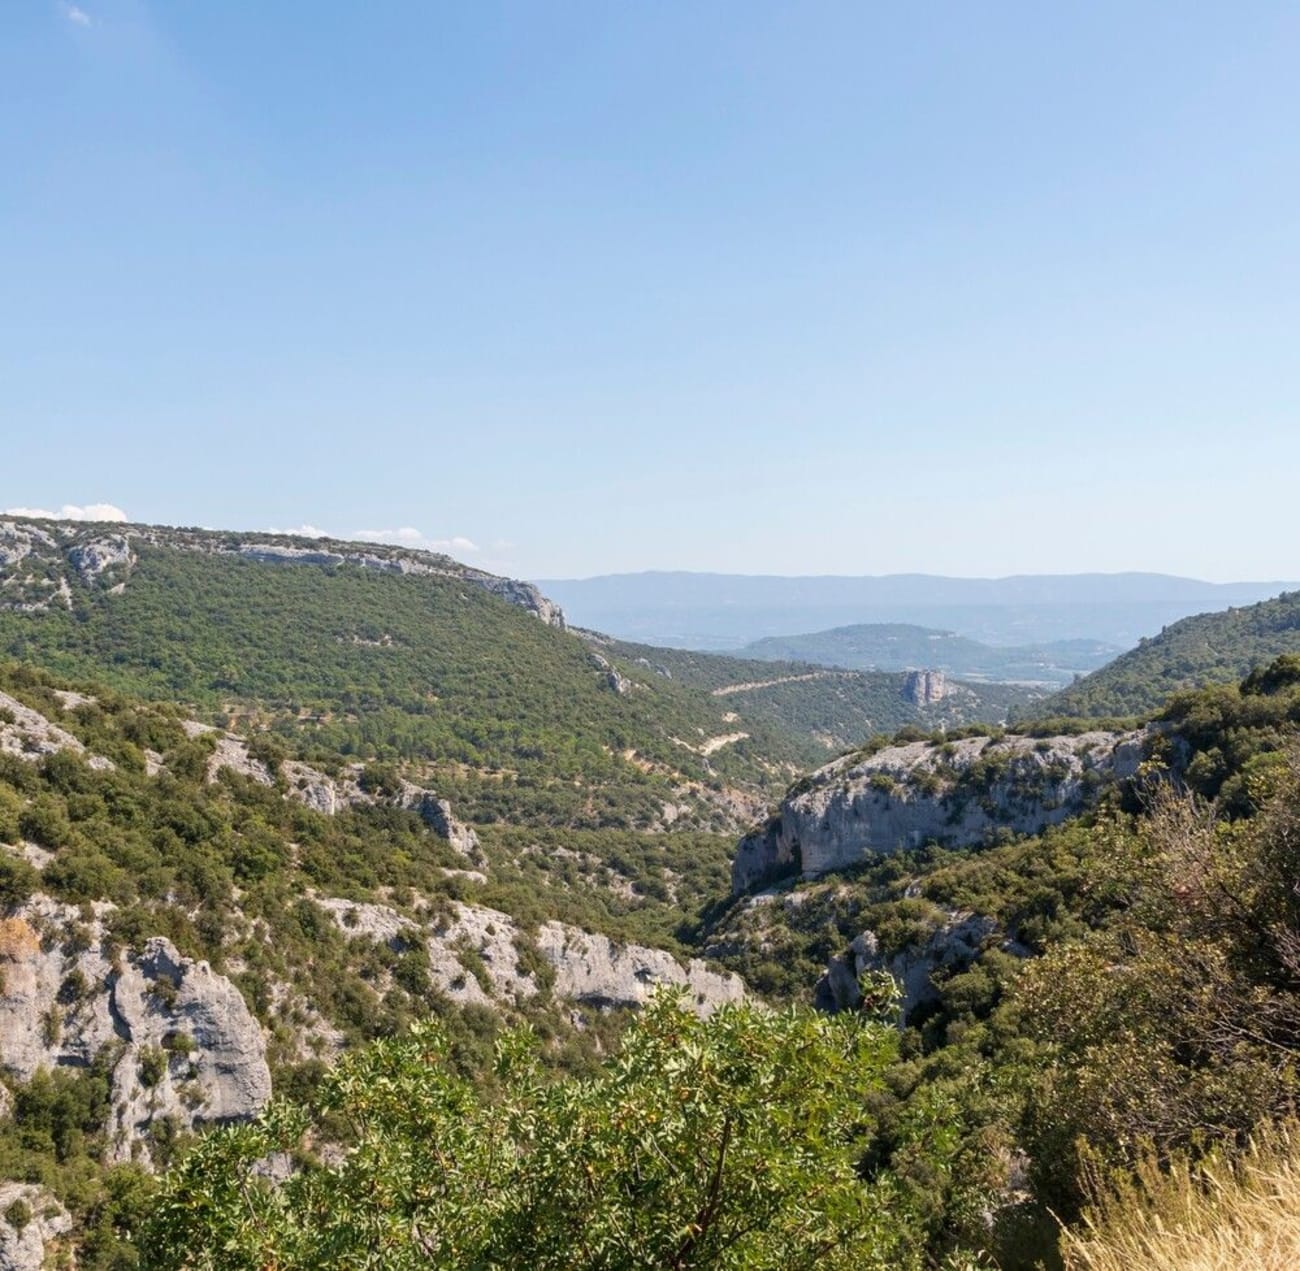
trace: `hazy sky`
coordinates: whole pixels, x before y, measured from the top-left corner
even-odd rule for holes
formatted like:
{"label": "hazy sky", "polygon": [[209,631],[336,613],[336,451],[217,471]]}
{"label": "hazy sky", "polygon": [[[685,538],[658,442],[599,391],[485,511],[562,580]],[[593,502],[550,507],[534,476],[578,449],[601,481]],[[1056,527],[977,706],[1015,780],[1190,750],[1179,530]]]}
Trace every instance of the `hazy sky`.
{"label": "hazy sky", "polygon": [[231,527],[393,531],[453,544],[455,555],[528,576],[558,576],[655,567],[796,573],[951,573],[1155,569],[1219,579],[1300,575],[1295,513],[1300,431],[1300,7],[1279,3],[622,3],[352,0],[2,0],[0,16],[0,507],[114,504],[138,520]]}

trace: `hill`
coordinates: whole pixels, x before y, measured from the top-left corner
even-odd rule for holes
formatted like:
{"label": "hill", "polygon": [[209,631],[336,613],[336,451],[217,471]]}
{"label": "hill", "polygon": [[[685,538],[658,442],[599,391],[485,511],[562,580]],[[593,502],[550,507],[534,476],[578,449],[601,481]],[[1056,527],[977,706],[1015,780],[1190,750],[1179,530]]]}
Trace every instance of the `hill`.
{"label": "hill", "polygon": [[1040,694],[1016,685],[964,683],[925,673],[857,671],[816,665],[808,660],[767,660],[639,645],[585,633],[590,641],[638,670],[707,692],[711,699],[726,705],[726,719],[751,722],[812,741],[822,754],[851,748],[867,737],[909,726],[940,728],[1004,721],[1017,710],[1027,710]]}
{"label": "hill", "polygon": [[1122,651],[1118,648],[1092,639],[1063,640],[1036,646],[990,646],[949,631],[893,622],[889,624],[856,624],[819,632],[765,638],[746,645],[738,652],[744,657],[808,662],[826,666],[866,670],[940,669],[961,679],[1035,684],[1068,684],[1077,676],[1096,669]]}
{"label": "hill", "polygon": [[[845,687],[820,676],[801,681],[794,706],[784,697],[723,696],[694,678],[663,676],[566,631],[562,613],[533,587],[466,568],[444,557],[400,549],[271,536],[127,526],[113,528],[14,522],[0,528],[0,653],[70,676],[90,678],[126,692],[188,704],[207,721],[269,731],[304,754],[415,762],[474,820],[585,826],[655,824],[667,803],[707,827],[727,800],[716,797],[727,784],[757,791],[869,733],[911,721],[937,723],[1003,718],[1016,699],[1004,692],[968,690],[936,710],[902,696],[902,682],[861,677],[852,687],[853,710],[842,709]],[[719,666],[714,680],[749,681],[774,678],[765,664]]]}
{"label": "hill", "polygon": [[1207,610],[1254,603],[1300,584],[1268,581],[1217,584],[1152,573],[1016,576],[997,579],[955,578],[921,574],[856,577],[819,576],[793,577],[674,572],[652,572],[539,582],[579,625],[604,630],[625,639],[676,647],[735,650],[757,639],[864,623],[907,623],[951,631],[993,645],[1024,645],[1083,638],[1127,648],[1152,631],[1181,618]]}
{"label": "hill", "polygon": [[[392,1247],[413,1250],[435,1230],[495,1247],[546,1245],[571,1266],[572,1195],[588,1196],[615,1228],[645,1213],[645,1160],[669,1161],[644,1247],[680,1252],[683,1214],[731,1214],[717,1239],[750,1232],[751,1207],[776,1198],[761,1171],[797,1165],[747,1264],[775,1267],[808,1231],[805,1178],[835,1170],[835,1210],[870,1247],[854,1265],[1052,1265],[1059,1216],[1074,1219],[1097,1169],[1121,1178],[1147,1144],[1160,1155],[1238,1142],[1297,1101],[1293,837],[1300,818],[1300,776],[1290,759],[1300,724],[1300,658],[1282,659],[1236,684],[1178,696],[1141,729],[1010,732],[969,715],[1000,719],[1024,696],[1011,686],[967,686],[934,672],[876,673],[634,645],[571,627],[539,591],[418,553],[254,535],[13,522],[1,540],[0,662],[0,1251],[73,1252],[83,1268],[186,1265],[196,1247],[313,1266],[322,1247],[370,1250],[375,1223],[402,1216]],[[455,1212],[437,1180],[412,1178],[410,1147],[440,1157],[422,1119],[430,1107],[510,1148],[469,1153]],[[656,985],[685,994],[624,1031]],[[812,1114],[826,1128],[819,1157],[801,1155]],[[755,994],[782,1011],[736,1009]]]}
{"label": "hill", "polygon": [[1192,616],[1170,625],[1078,683],[1046,700],[1034,710],[1044,716],[1118,716],[1148,713],[1159,708],[1173,693],[1213,684],[1232,683],[1283,654],[1300,652],[1300,592],[1291,592],[1254,605]]}

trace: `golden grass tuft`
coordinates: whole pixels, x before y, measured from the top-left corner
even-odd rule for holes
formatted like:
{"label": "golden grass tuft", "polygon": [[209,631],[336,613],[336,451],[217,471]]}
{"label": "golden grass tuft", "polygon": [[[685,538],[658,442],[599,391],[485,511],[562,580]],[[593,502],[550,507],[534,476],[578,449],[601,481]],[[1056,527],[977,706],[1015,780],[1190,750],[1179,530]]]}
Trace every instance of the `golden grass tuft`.
{"label": "golden grass tuft", "polygon": [[33,955],[39,950],[40,942],[39,937],[33,928],[23,918],[0,918],[0,961],[20,961]]}
{"label": "golden grass tuft", "polygon": [[1235,1156],[1215,1152],[1193,1165],[1184,1157],[1162,1171],[1153,1161],[1142,1165],[1133,1179],[1100,1195],[1079,1229],[1065,1231],[1062,1244],[1067,1271],[1292,1271],[1300,1267],[1300,1126],[1293,1124],[1262,1132],[1245,1152]]}

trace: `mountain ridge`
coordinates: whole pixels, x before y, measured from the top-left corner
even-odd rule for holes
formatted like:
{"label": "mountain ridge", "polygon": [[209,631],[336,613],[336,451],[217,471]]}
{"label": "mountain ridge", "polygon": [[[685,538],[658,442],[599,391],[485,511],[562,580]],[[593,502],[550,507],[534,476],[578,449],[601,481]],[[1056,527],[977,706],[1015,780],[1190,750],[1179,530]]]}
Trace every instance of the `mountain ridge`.
{"label": "mountain ridge", "polygon": [[1076,639],[1021,646],[992,646],[949,631],[912,624],[859,624],[782,637],[767,637],[741,647],[739,655],[763,659],[784,658],[852,669],[892,671],[934,668],[964,679],[1004,682],[1068,684],[1076,676],[1098,668],[1123,650],[1097,641]]}
{"label": "mountain ridge", "polygon": [[1298,584],[1282,581],[1212,583],[1157,573],[1057,575],[1013,575],[999,579],[974,579],[920,574],[791,576],[649,571],[581,579],[548,579],[537,582],[581,626],[598,628],[625,639],[673,646],[732,650],[761,637],[790,635],[860,623],[899,622],[944,629],[993,645],[1033,644],[1064,638],[1087,637],[1126,648],[1168,623],[1197,612],[1263,600]]}

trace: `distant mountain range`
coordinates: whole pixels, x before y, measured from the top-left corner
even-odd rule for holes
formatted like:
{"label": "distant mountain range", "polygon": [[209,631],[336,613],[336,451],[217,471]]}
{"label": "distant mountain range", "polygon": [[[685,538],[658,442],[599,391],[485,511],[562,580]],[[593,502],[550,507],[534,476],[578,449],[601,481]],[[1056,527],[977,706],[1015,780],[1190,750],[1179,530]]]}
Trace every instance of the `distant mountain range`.
{"label": "distant mountain range", "polygon": [[792,577],[673,572],[608,575],[580,580],[539,580],[539,587],[561,605],[574,623],[630,640],[684,648],[735,650],[764,637],[793,635],[864,623],[905,623],[943,630],[991,645],[1037,645],[1084,638],[1125,649],[1190,614],[1253,604],[1300,585],[1285,581],[1215,583],[1154,573],[1031,575],[976,580],[914,573],[873,577],[826,576]]}
{"label": "distant mountain range", "polygon": [[765,637],[740,649],[742,657],[805,662],[864,671],[899,671],[924,668],[942,670],[963,679],[1030,684],[1069,684],[1078,676],[1094,671],[1123,651],[1118,647],[1097,640],[1077,639],[1022,646],[991,646],[951,632],[908,624],[858,624],[802,635]]}

